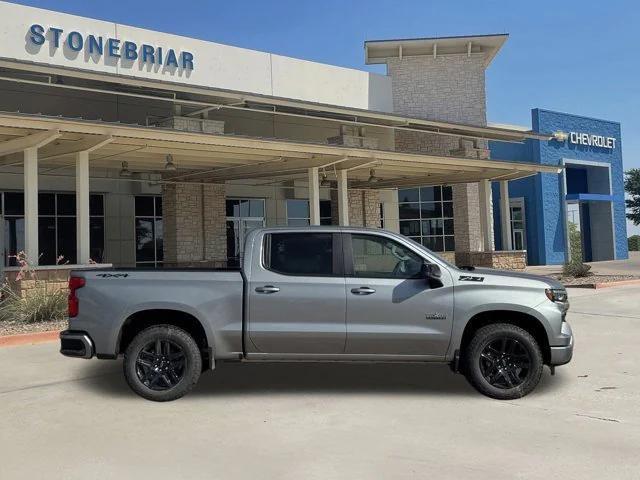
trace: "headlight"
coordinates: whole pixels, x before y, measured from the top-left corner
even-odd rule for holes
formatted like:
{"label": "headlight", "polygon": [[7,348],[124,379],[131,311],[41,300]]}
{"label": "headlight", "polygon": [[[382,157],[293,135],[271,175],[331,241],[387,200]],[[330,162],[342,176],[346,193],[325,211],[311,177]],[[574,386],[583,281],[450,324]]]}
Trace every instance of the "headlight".
{"label": "headlight", "polygon": [[553,302],[564,303],[568,302],[568,297],[567,293],[565,289],[545,289],[546,296]]}

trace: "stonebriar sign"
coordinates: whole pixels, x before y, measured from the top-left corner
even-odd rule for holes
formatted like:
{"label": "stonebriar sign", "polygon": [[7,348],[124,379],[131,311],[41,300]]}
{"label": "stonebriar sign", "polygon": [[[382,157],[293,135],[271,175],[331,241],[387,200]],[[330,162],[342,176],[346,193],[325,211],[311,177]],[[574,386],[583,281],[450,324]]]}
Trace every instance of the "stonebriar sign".
{"label": "stonebriar sign", "polygon": [[90,34],[84,35],[77,31],[66,32],[61,28],[50,26],[46,28],[39,24],[34,24],[29,27],[28,40],[35,46],[42,46],[48,43],[50,49],[67,48],[72,52],[85,52],[89,55],[99,57],[105,56],[115,59],[120,59],[164,66],[170,68],[180,68],[186,70],[194,70],[194,55],[187,51],[176,51],[176,49],[143,43],[139,45],[132,41],[123,41],[119,39]]}

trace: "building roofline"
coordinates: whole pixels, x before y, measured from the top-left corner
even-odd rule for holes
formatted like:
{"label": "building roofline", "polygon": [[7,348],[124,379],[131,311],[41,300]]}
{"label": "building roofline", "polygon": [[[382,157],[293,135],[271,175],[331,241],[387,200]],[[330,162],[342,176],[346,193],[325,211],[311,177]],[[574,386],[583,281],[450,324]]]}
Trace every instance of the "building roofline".
{"label": "building roofline", "polygon": [[410,38],[381,40],[372,40],[364,42],[366,64],[384,64],[391,58],[402,58],[406,56],[431,56],[435,58],[439,55],[483,55],[485,68],[488,66],[509,36],[506,32],[501,34],[488,34],[457,36]]}
{"label": "building roofline", "polygon": [[601,118],[575,114],[567,112],[560,111],[541,108],[535,107],[537,108],[532,108],[532,112],[534,111],[545,112],[549,113],[556,114],[578,118],[582,119],[591,120],[604,123],[608,123],[614,125],[621,126],[621,123],[618,121],[610,120]]}

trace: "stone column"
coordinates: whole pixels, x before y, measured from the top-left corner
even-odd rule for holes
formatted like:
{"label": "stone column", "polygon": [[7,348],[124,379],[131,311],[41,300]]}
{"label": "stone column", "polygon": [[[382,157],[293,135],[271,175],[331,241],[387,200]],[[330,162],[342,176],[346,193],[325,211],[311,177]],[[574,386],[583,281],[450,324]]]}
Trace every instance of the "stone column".
{"label": "stone column", "polygon": [[375,190],[348,190],[349,221],[349,225],[359,227],[380,228],[380,204],[379,193]]}
{"label": "stone column", "polygon": [[203,196],[204,242],[204,254],[205,260],[214,262],[218,264],[227,260],[226,226],[226,209],[225,196],[226,192],[225,185],[219,184],[203,185]]}
{"label": "stone column", "polygon": [[[476,125],[486,125],[485,70],[487,63],[485,57],[480,55],[440,55],[434,56],[429,54],[387,59],[388,74],[392,77],[392,88],[394,112],[414,117]],[[456,252],[480,251],[482,247],[482,234],[480,224],[479,195],[477,183],[453,185],[454,227]],[[451,155],[473,158],[487,158],[489,154],[486,142],[439,135],[397,131],[394,145],[398,151],[414,151],[443,156]]]}
{"label": "stone column", "polygon": [[189,265],[198,264],[204,266],[215,266],[226,261],[226,231],[225,186],[214,184],[209,185],[191,184],[163,184],[163,217],[164,235],[163,246],[165,263],[172,265]]}
{"label": "stone column", "polygon": [[203,203],[202,186],[197,184],[163,184],[163,237],[164,262],[171,265],[183,265],[204,260],[203,217]]}

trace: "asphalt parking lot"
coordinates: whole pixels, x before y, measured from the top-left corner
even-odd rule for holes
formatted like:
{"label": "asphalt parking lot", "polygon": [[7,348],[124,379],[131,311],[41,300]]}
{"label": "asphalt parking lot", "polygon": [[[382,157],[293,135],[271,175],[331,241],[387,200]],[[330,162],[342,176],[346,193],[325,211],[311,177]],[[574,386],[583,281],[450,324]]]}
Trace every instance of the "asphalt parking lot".
{"label": "asphalt parking lot", "polygon": [[120,478],[190,479],[211,478],[346,479],[409,478],[612,478],[639,478],[640,462],[640,285],[599,290],[570,290],[572,308],[569,318],[577,338],[574,360],[551,377],[547,369],[538,390],[522,400],[502,402],[484,398],[469,387],[462,376],[451,374],[447,366],[412,365],[276,364],[227,365],[204,375],[193,393],[177,402],[161,404],[145,401],[130,392],[122,377],[120,361],[70,360],[57,354],[57,344],[0,348],[0,479],[46,478],[57,479]]}

